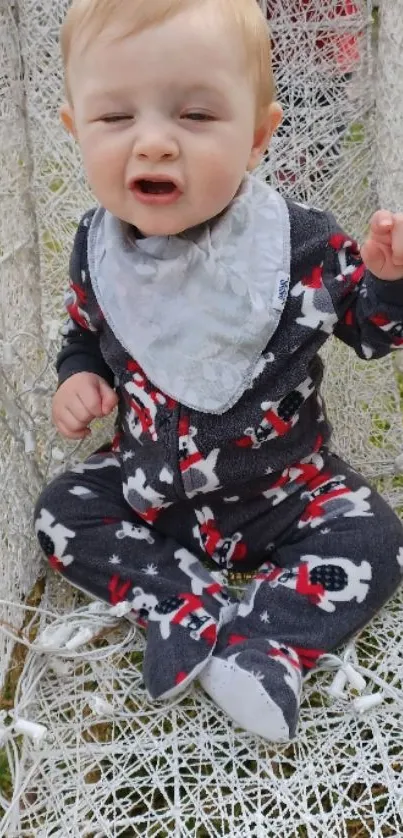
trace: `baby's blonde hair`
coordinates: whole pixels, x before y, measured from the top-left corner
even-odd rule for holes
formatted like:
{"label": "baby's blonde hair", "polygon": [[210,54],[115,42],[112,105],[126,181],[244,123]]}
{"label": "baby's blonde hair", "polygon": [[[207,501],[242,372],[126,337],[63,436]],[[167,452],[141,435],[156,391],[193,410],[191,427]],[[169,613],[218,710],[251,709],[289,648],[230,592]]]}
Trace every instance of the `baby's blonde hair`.
{"label": "baby's blonde hair", "polygon": [[146,29],[159,24],[192,7],[200,7],[201,3],[214,3],[214,8],[226,17],[231,19],[240,32],[245,47],[247,59],[256,88],[258,111],[269,106],[274,99],[274,85],[272,69],[270,35],[267,22],[256,0],[73,0],[61,29],[61,46],[66,78],[66,94],[70,98],[67,76],[67,72],[73,41],[78,34],[84,39],[83,46],[101,33],[104,28],[117,19],[123,22],[122,36],[138,33]]}

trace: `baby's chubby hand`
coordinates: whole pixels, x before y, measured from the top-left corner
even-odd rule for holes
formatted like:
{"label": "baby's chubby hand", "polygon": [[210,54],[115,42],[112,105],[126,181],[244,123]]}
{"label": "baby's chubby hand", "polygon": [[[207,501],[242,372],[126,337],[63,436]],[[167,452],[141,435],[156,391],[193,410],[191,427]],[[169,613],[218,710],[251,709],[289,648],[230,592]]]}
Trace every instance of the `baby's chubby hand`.
{"label": "baby's chubby hand", "polygon": [[52,420],[61,434],[68,439],[77,440],[89,436],[91,432],[88,426],[96,418],[105,417],[111,413],[116,406],[118,401],[117,395],[104,379],[96,374],[87,372],[81,372],[73,375],[62,383],[54,396],[52,406]]}
{"label": "baby's chubby hand", "polygon": [[395,213],[385,210],[380,210],[374,214],[371,220],[369,236],[361,249],[362,258],[367,268],[379,279],[392,281],[403,278],[403,213]]}

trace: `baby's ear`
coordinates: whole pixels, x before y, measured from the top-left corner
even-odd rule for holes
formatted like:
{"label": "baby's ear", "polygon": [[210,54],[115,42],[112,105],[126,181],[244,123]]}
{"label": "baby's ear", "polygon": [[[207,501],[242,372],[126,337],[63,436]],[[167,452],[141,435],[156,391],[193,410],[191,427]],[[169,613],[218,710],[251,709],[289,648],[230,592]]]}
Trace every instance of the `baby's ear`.
{"label": "baby's ear", "polygon": [[76,138],[77,136],[73,109],[70,104],[64,103],[60,109],[60,117],[63,124],[66,130]]}
{"label": "baby's ear", "polygon": [[261,117],[259,124],[255,131],[253,145],[250,155],[248,166],[248,171],[253,171],[259,164],[270,143],[272,136],[281,124],[283,117],[283,111],[279,103],[273,102],[264,112]]}

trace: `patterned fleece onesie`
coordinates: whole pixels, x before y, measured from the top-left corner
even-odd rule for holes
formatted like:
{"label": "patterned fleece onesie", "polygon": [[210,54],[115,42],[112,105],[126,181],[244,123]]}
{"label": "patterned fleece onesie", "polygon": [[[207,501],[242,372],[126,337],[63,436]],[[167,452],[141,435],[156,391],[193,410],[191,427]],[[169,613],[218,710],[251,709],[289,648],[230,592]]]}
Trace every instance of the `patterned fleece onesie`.
{"label": "patterned fleece onesie", "polygon": [[[219,416],[186,408],[159,390],[114,336],[96,300],[88,265],[88,232],[93,213],[86,214],[78,227],[71,262],[71,282],[66,306],[70,317],[57,363],[60,383],[80,371],[95,372],[116,388],[119,400],[116,434],[112,443],[54,480],[41,494],[34,513],[38,540],[52,567],[77,587],[112,604],[129,601],[134,618],[146,631],[147,639],[143,670],[145,684],[151,699],[172,697],[198,675],[205,690],[238,724],[272,741],[285,741],[294,736],[297,727],[302,679],[322,655],[346,641],[366,624],[396,590],[403,570],[403,531],[397,516],[363,478],[328,449],[330,429],[320,391],[323,368],[318,352],[332,332],[365,359],[382,357],[403,344],[403,279],[389,284],[374,277],[362,265],[357,245],[343,233],[331,215],[287,201],[291,233],[290,288],[279,324],[257,364],[253,381],[234,406]],[[256,573],[239,603],[232,602],[214,569]]]}

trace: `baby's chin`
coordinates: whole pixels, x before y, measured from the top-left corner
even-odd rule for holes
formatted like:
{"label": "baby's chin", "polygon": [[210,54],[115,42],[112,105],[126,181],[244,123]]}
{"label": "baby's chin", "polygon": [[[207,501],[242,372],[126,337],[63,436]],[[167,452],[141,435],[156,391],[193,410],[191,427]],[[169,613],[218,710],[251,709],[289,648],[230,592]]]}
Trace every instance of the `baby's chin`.
{"label": "baby's chin", "polygon": [[182,222],[182,223],[165,222],[161,220],[145,222],[139,220],[139,223],[134,222],[133,226],[137,229],[142,236],[147,237],[161,237],[176,236],[201,225],[210,220],[203,217],[199,219],[189,219],[189,223]]}
{"label": "baby's chin", "polygon": [[159,237],[177,236],[189,231],[197,229],[207,223],[212,224],[227,210],[228,204],[224,208],[220,207],[210,214],[194,212],[181,219],[164,217],[162,215],[148,218],[143,217],[129,220],[129,223],[133,226],[145,237],[150,237],[154,236]]}
{"label": "baby's chin", "polygon": [[143,237],[166,237],[179,235],[189,228],[188,227],[175,225],[153,224],[134,224],[135,227]]}
{"label": "baby's chin", "polygon": [[[176,205],[169,207],[137,207],[132,205],[127,208],[127,215],[125,220],[139,231],[144,237],[160,237],[177,236],[210,222],[216,215],[216,207],[212,201],[203,210],[203,206],[193,206],[187,202],[181,208],[179,200]],[[217,210],[222,211],[221,205]]]}

